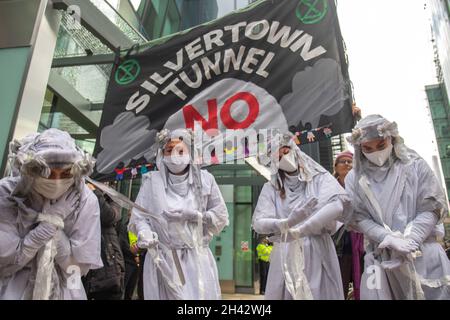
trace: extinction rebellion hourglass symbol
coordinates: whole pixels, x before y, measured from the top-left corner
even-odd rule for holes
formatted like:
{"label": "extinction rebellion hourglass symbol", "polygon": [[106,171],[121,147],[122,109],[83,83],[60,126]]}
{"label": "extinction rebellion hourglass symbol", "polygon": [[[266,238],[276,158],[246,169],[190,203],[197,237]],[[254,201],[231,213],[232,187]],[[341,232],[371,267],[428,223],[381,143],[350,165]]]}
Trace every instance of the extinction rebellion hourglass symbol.
{"label": "extinction rebellion hourglass symbol", "polygon": [[328,0],[301,0],[298,5],[296,9],[296,16],[302,23],[307,24],[313,24],[318,23],[323,20],[326,15],[328,11]]}

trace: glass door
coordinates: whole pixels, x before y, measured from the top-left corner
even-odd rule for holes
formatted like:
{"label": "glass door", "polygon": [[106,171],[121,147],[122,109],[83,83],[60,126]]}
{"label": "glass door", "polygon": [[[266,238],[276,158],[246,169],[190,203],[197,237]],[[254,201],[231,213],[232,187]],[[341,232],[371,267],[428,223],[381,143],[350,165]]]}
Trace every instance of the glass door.
{"label": "glass door", "polygon": [[235,252],[234,267],[235,283],[236,287],[240,287],[253,288],[253,239],[251,226],[253,206],[252,203],[252,186],[235,186],[234,224],[234,254]]}

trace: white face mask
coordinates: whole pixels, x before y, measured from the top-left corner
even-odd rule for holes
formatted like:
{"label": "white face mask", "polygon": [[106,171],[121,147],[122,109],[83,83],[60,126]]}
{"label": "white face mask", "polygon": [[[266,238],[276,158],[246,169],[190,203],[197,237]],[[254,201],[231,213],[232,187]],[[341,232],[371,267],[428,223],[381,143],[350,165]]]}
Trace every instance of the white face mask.
{"label": "white face mask", "polygon": [[393,148],[393,146],[390,142],[389,146],[382,150],[370,153],[367,153],[363,152],[363,153],[368,160],[374,164],[380,167],[384,165],[390,156]]}
{"label": "white face mask", "polygon": [[296,162],[294,152],[290,151],[286,154],[284,154],[279,162],[279,169],[284,171],[288,173],[293,173],[291,172],[297,171],[298,167]]}
{"label": "white face mask", "polygon": [[165,156],[163,160],[166,166],[168,167],[169,171],[175,174],[181,173],[189,164],[190,160],[190,156],[186,154],[179,156]]}
{"label": "white face mask", "polygon": [[37,177],[34,182],[33,189],[38,193],[44,197],[51,200],[55,200],[61,197],[64,193],[68,191],[70,187],[74,184],[74,178],[60,179],[48,179],[41,177]]}

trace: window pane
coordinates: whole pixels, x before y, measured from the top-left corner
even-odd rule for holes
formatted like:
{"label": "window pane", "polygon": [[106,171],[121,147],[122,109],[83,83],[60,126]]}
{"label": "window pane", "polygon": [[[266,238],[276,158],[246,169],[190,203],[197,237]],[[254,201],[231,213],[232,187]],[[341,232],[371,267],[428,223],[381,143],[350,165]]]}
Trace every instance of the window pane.
{"label": "window pane", "polygon": [[252,190],[251,186],[236,186],[236,190],[235,194],[236,202],[242,202],[251,203],[252,201]]}

